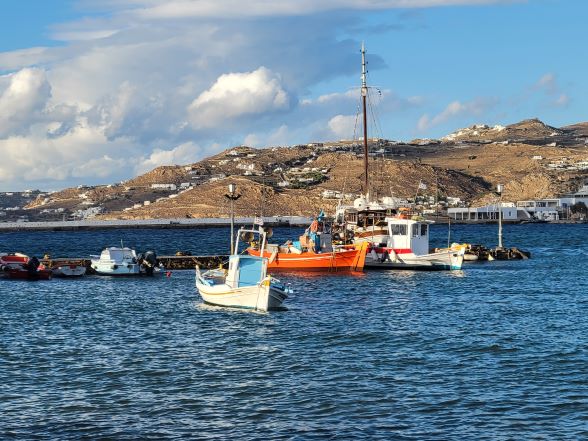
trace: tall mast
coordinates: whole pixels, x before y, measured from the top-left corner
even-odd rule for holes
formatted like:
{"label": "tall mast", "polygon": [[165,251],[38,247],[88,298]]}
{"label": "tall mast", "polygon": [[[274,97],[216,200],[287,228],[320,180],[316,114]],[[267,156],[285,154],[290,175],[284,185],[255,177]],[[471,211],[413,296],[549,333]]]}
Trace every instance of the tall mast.
{"label": "tall mast", "polygon": [[366,74],[367,74],[365,53],[366,53],[364,44],[362,41],[361,55],[362,53],[362,73],[361,77],[362,81],[361,93],[362,97],[363,123],[364,156],[364,192],[368,200],[369,198],[369,191],[368,168],[368,155],[367,120],[367,113],[366,102],[368,89],[367,88]]}

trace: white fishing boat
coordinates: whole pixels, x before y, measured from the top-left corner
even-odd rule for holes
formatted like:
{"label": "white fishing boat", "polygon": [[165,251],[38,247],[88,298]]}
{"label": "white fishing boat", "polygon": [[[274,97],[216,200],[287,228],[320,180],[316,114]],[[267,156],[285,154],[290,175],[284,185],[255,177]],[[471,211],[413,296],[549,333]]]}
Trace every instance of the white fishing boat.
{"label": "white fishing boat", "polygon": [[229,265],[227,270],[219,269],[202,272],[197,265],[196,270],[196,287],[205,303],[220,306],[242,308],[264,311],[279,309],[291,290],[277,279],[267,274],[268,258],[249,255],[240,255],[238,251],[239,238],[245,236],[250,239],[251,235],[258,234],[262,257],[266,240],[266,234],[262,227],[258,230],[242,229],[238,232],[233,254],[229,257]]}
{"label": "white fishing boat", "polygon": [[456,249],[449,249],[438,252],[429,253],[429,227],[432,222],[420,219],[406,218],[397,216],[386,218],[389,238],[385,247],[373,245],[366,255],[365,269],[372,269],[439,270],[461,270],[464,259],[465,247],[460,247]]}
{"label": "white fishing boat", "polygon": [[[337,230],[334,234],[334,239],[343,244],[369,242],[369,248],[365,260],[364,269],[454,270],[461,269],[464,257],[464,249],[433,252],[429,252],[429,225],[434,222],[427,221],[407,207],[401,207],[401,201],[393,197],[387,197],[377,200],[371,199],[369,182],[370,172],[368,166],[369,152],[367,122],[367,100],[370,89],[367,85],[367,65],[365,48],[362,44],[362,78],[361,93],[363,124],[363,194],[355,200],[352,206],[339,205],[336,216]],[[417,190],[426,187],[425,183],[419,182]]]}
{"label": "white fishing boat", "polygon": [[91,256],[91,267],[95,270],[97,274],[104,275],[139,275],[141,271],[141,266],[138,260],[135,250],[127,247],[110,247],[103,250],[99,256],[95,255]]}

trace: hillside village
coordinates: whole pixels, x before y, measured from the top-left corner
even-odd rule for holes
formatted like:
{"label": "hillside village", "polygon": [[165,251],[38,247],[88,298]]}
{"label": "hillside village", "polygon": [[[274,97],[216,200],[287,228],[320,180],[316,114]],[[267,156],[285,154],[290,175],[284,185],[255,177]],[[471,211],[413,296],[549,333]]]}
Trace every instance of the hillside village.
{"label": "hillside village", "polygon": [[[363,148],[359,141],[337,141],[293,146],[258,149],[242,146],[230,148],[216,155],[192,164],[159,167],[145,174],[120,183],[90,187],[86,185],[46,194],[38,190],[19,193],[0,193],[0,221],[17,221],[79,219],[135,219],[189,217],[220,217],[228,215],[228,204],[224,196],[228,182],[235,182],[242,197],[235,205],[236,215],[312,215],[321,209],[333,210],[340,201],[351,201],[362,191],[363,171]],[[507,126],[477,125],[459,130],[440,139],[418,139],[408,142],[370,139],[370,191],[373,196],[393,196],[407,203],[416,203],[426,210],[445,211],[451,207],[466,207],[482,205],[496,199],[493,191],[497,183],[506,184],[502,200],[513,202],[557,197],[572,192],[581,187],[588,174],[588,122],[555,129],[534,118]]]}

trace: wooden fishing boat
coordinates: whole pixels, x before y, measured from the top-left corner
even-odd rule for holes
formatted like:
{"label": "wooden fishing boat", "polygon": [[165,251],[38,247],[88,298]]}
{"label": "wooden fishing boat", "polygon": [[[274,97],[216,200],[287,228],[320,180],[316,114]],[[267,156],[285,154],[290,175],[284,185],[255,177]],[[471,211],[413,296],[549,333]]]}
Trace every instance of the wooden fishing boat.
{"label": "wooden fishing boat", "polygon": [[399,216],[387,218],[389,240],[385,246],[371,246],[366,258],[365,268],[370,269],[397,269],[434,271],[439,270],[461,270],[464,260],[465,246],[458,246],[454,249],[448,249],[436,252],[429,252],[429,225],[433,222],[420,219],[409,219]]}
{"label": "wooden fishing boat", "polygon": [[273,244],[259,246],[254,244],[247,249],[248,254],[254,256],[261,256],[268,259],[268,269],[274,271],[278,270],[289,271],[362,271],[363,269],[369,244],[367,242],[357,245],[333,246],[330,233],[319,234],[320,248],[317,252],[305,232],[298,242],[281,245]]}
{"label": "wooden fishing boat", "polygon": [[284,301],[291,292],[290,288],[282,283],[277,279],[267,274],[268,264],[268,258],[250,255],[240,255],[238,251],[239,237],[246,233],[259,234],[261,246],[260,253],[264,254],[265,232],[261,227],[259,230],[252,230],[240,229],[237,236],[237,243],[232,254],[229,259],[228,269],[219,269],[202,272],[197,265],[196,270],[196,288],[205,302],[212,305],[241,308],[264,311],[279,309]]}

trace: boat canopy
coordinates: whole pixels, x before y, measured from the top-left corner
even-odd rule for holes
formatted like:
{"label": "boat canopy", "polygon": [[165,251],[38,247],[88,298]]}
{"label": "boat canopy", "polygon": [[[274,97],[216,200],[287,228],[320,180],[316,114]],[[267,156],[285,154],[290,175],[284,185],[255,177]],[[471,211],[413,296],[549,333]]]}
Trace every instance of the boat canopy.
{"label": "boat canopy", "polygon": [[102,260],[111,260],[116,261],[131,260],[136,258],[135,250],[126,247],[124,248],[110,247],[102,251],[100,258]]}

